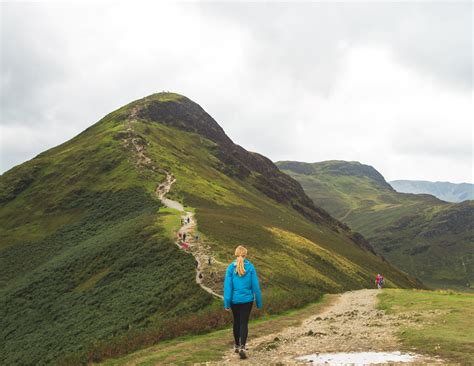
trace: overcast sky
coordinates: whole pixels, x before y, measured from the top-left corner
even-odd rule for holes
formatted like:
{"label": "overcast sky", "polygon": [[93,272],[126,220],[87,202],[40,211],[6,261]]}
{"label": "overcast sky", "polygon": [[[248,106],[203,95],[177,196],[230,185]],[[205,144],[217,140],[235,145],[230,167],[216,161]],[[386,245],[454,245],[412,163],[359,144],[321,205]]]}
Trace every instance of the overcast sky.
{"label": "overcast sky", "polygon": [[335,159],[357,161],[374,166],[388,179],[420,179],[437,181],[472,182],[473,146],[473,5],[468,1],[439,3],[423,2],[377,3],[373,2],[263,3],[186,3],[151,4],[142,2],[65,4],[57,3],[1,3],[1,173],[71,138],[113,110],[131,101],[158,91],[167,90],[184,94],[199,104],[216,119],[234,141],[247,149],[261,153],[274,160],[295,160],[311,162]]}

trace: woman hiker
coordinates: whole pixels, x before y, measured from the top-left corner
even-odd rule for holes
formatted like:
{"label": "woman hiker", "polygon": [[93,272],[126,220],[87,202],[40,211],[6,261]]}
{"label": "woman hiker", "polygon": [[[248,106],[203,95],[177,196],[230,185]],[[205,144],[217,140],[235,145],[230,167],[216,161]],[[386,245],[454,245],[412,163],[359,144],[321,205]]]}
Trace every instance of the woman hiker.
{"label": "woman hiker", "polygon": [[224,282],[224,306],[225,310],[232,311],[233,317],[233,332],[235,344],[234,348],[234,352],[239,354],[241,359],[247,358],[246,351],[246,344],[248,333],[248,322],[254,299],[258,309],[262,309],[262,298],[257,273],[251,262],[246,259],[247,249],[242,246],[238,246],[235,251],[236,259],[228,266]]}

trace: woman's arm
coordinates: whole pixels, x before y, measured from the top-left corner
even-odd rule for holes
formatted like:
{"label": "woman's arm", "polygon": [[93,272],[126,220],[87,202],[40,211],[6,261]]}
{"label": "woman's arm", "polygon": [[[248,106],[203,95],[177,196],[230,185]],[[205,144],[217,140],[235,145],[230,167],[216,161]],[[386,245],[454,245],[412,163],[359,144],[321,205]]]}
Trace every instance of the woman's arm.
{"label": "woman's arm", "polygon": [[262,307],[262,299],[261,292],[258,279],[257,273],[254,267],[253,266],[252,275],[252,292],[254,293],[255,297],[256,305],[258,309],[261,309]]}
{"label": "woman's arm", "polygon": [[228,310],[231,306],[232,294],[233,287],[232,289],[232,275],[233,265],[229,266],[226,272],[226,274],[224,282],[224,308]]}

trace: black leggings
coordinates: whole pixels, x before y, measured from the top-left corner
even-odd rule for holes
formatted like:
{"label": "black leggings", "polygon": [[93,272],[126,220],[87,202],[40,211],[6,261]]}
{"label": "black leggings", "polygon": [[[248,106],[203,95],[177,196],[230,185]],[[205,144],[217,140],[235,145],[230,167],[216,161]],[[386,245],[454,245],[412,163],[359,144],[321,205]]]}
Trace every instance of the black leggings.
{"label": "black leggings", "polygon": [[245,346],[248,334],[248,324],[250,313],[252,308],[253,302],[247,302],[249,303],[236,304],[232,304],[231,308],[233,315],[234,320],[233,323],[233,330],[235,345],[240,346]]}

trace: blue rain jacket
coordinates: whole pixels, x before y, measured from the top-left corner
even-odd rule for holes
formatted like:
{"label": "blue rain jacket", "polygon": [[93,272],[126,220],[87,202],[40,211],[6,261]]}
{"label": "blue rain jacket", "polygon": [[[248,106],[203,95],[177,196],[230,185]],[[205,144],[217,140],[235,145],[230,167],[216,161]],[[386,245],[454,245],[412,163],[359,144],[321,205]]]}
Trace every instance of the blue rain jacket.
{"label": "blue rain jacket", "polygon": [[250,261],[244,258],[244,267],[246,272],[241,278],[236,271],[237,265],[235,259],[228,267],[226,273],[224,284],[224,308],[228,309],[233,304],[237,304],[253,302],[255,298],[257,308],[262,308],[262,300],[260,288],[256,270]]}

